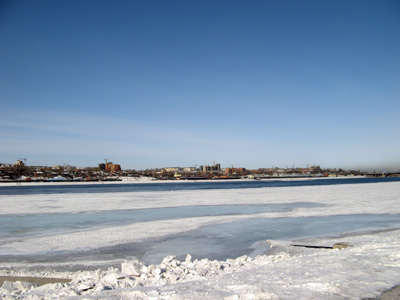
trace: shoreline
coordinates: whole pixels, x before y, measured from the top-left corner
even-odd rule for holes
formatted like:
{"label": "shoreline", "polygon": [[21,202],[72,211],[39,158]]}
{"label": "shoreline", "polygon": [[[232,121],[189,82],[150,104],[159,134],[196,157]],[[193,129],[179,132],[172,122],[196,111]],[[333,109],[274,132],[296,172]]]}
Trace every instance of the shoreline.
{"label": "shoreline", "polygon": [[399,300],[400,298],[400,285],[396,285],[391,288],[386,290],[379,295],[379,296],[371,298],[363,298],[360,300]]}
{"label": "shoreline", "polygon": [[365,176],[339,176],[337,177],[278,177],[264,178],[259,180],[251,179],[221,179],[187,180],[159,180],[152,178],[141,177],[137,179],[133,179],[129,177],[122,177],[120,181],[50,181],[36,182],[32,181],[10,182],[0,182],[0,187],[8,187],[12,186],[16,187],[25,186],[65,186],[72,185],[70,186],[79,185],[107,185],[112,184],[116,185],[133,184],[141,184],[164,183],[198,183],[205,182],[209,183],[220,182],[228,182],[251,181],[259,182],[260,181],[299,181],[337,179],[354,179],[369,178]]}
{"label": "shoreline", "polygon": [[396,300],[400,299],[400,285],[397,285],[388,290],[384,292],[379,296],[370,300]]}

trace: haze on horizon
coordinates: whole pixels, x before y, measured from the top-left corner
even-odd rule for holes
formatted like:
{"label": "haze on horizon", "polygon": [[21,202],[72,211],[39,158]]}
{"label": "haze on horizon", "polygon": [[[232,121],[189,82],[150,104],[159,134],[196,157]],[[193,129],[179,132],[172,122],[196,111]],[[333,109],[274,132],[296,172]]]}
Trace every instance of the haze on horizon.
{"label": "haze on horizon", "polygon": [[284,0],[280,1],[76,1],[1,1],[0,7],[0,163],[13,163],[18,159],[27,157],[28,165],[58,165],[96,166],[107,158],[127,169],[143,169],[160,167],[206,165],[216,161],[224,167],[234,166],[248,168],[320,165],[324,168],[399,171],[400,162],[400,3],[396,1],[355,0],[349,1]]}

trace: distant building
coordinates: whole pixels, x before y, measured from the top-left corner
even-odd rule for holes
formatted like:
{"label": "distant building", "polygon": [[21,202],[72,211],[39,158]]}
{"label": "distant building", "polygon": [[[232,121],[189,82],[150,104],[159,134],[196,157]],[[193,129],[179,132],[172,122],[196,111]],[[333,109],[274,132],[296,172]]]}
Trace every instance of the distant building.
{"label": "distant building", "polygon": [[199,168],[201,172],[220,172],[221,170],[221,165],[219,164],[215,164],[212,166],[208,166],[210,165],[204,166],[200,166]]}
{"label": "distant building", "polygon": [[114,164],[111,162],[107,162],[106,164],[102,163],[98,164],[100,170],[106,171],[109,172],[117,171],[121,171],[121,166],[118,164]]}
{"label": "distant building", "polygon": [[246,173],[246,169],[244,168],[226,168],[225,170],[225,174],[244,174]]}
{"label": "distant building", "polygon": [[111,170],[113,163],[111,162],[107,162],[105,165],[105,171],[111,171]]}
{"label": "distant building", "polygon": [[15,164],[16,167],[24,167],[24,162],[20,160],[17,160],[17,162]]}
{"label": "distant building", "polygon": [[167,172],[176,172],[181,170],[181,168],[179,167],[168,167],[164,168],[164,171]]}
{"label": "distant building", "polygon": [[112,171],[121,171],[121,166],[118,164],[113,164],[112,167]]}

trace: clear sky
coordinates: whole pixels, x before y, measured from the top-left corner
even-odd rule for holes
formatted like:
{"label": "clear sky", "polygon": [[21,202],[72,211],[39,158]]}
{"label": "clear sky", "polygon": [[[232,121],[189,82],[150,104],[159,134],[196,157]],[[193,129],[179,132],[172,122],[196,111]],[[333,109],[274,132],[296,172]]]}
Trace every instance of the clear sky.
{"label": "clear sky", "polygon": [[317,165],[327,168],[400,170],[400,1],[381,0],[289,1],[285,0],[245,1],[224,0],[200,1],[134,1],[104,0],[92,1],[62,0],[8,1],[2,0],[0,6],[0,162],[11,163],[26,157],[28,165],[44,165],[65,164],[80,166],[96,166],[106,158],[126,168],[141,169],[158,167],[206,165],[217,161],[224,167],[230,166],[251,168]]}

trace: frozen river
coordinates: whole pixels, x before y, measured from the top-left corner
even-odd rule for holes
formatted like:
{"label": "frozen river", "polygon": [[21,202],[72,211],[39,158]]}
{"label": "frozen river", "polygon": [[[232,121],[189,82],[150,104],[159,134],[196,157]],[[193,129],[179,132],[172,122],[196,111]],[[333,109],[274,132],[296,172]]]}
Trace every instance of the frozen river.
{"label": "frozen river", "polygon": [[311,208],[319,204],[303,202],[305,203],[274,204],[254,205],[209,205],[187,206],[158,208],[140,209],[114,210],[86,212],[70,213],[36,214],[28,214],[6,215],[0,216],[0,238],[44,236],[52,234],[59,234],[81,230],[91,230],[99,227],[125,225],[141,222],[149,222],[162,220],[208,216],[239,215],[253,214],[267,212],[286,212],[297,208],[304,207]]}
{"label": "frozen river", "polygon": [[[324,179],[320,180],[208,182],[94,185],[31,185],[0,187],[0,275],[60,277],[71,278],[72,282],[68,286],[52,285],[16,292],[0,289],[0,299],[57,299],[61,298],[86,299],[235,299],[239,298],[250,299],[362,299],[377,296],[385,290],[399,284],[400,232],[400,179],[354,179]],[[353,246],[342,250],[311,249],[290,246],[295,243],[329,246],[341,242],[348,242]],[[133,271],[137,276],[124,277]],[[168,255],[174,255],[179,261],[173,259]]]}
{"label": "frozen river", "polygon": [[227,223],[205,226],[186,234],[155,243],[150,251],[146,251],[140,259],[146,263],[153,264],[160,263],[164,257],[173,253],[179,259],[183,260],[188,252],[195,258],[200,259],[204,258],[222,260],[247,255],[251,257],[262,254],[269,249],[266,240],[292,240],[346,233],[371,230],[394,228],[400,228],[400,215],[392,215],[384,214],[382,215],[345,215],[318,217],[280,218],[253,218]]}
{"label": "frozen river", "polygon": [[[395,228],[400,227],[400,212],[380,210],[374,212],[363,205],[363,195],[368,193],[368,189],[377,185],[396,183],[399,179],[374,179],[359,178],[355,179],[335,179],[296,181],[255,181],[209,182],[89,185],[17,186],[0,188],[3,203],[0,218],[0,258],[2,263],[16,263],[20,262],[61,264],[70,261],[100,264],[105,262],[109,264],[136,256],[146,263],[159,263],[165,255],[174,254],[181,258],[188,253],[197,258],[224,259],[247,255],[258,255],[268,250],[268,245],[262,242],[271,239],[298,239],[361,231]],[[342,206],[343,201],[353,201],[347,208]]]}

